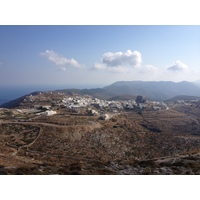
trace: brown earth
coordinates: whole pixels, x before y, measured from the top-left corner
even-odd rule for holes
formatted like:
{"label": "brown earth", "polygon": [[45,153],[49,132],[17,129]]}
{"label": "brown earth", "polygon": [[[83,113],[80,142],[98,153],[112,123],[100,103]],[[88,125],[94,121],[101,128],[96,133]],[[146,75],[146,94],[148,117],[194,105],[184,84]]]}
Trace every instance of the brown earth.
{"label": "brown earth", "polygon": [[30,115],[31,121],[21,122],[15,118],[11,119],[7,117],[2,118],[0,122],[0,173],[3,174],[200,174],[200,157],[199,116],[195,114],[198,111],[187,113],[177,109],[161,111],[145,111],[138,113],[134,111],[124,112],[106,121],[100,120],[95,116],[84,116],[74,115],[66,112],[63,108],[57,115],[47,117]]}

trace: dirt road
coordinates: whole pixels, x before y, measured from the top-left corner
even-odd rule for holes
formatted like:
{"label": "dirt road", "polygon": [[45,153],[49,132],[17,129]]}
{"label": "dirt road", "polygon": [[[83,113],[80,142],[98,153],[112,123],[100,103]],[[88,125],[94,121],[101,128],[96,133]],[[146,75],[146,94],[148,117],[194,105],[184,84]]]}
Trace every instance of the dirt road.
{"label": "dirt road", "polygon": [[57,127],[67,127],[65,128],[70,127],[90,127],[97,128],[101,128],[101,124],[97,122],[91,121],[87,121],[91,124],[89,125],[90,124],[78,125],[61,125],[49,123],[37,122],[16,122],[6,121],[2,121],[4,122],[0,122],[0,124],[18,124],[27,125],[42,126]]}

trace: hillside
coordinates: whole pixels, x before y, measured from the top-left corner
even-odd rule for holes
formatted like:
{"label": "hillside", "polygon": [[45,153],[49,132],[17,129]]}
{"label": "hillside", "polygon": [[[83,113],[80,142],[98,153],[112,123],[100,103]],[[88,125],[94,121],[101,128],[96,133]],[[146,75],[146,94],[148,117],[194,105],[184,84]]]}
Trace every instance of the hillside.
{"label": "hillside", "polygon": [[113,101],[120,100],[121,100],[121,101],[134,99],[135,101],[136,97],[136,96],[129,95],[123,94],[122,95],[118,95],[111,98],[108,100],[115,100]]}
{"label": "hillside", "polygon": [[200,98],[200,97],[194,96],[180,95],[178,96],[176,96],[170,99],[164,101],[167,102],[174,102],[182,100],[183,101],[187,101],[196,100]]}
{"label": "hillside", "polygon": [[[146,111],[141,114],[134,112],[121,113],[106,121],[100,120],[98,116],[82,115],[75,115],[65,109],[59,109],[57,114],[53,116],[41,116],[19,112],[19,109],[0,109],[1,116],[0,125],[0,137],[1,141],[0,152],[0,174],[16,174],[20,175],[25,174],[37,174],[41,175],[52,174],[78,174],[82,175],[103,174],[164,174],[200,174],[200,154],[199,117],[193,112],[193,116],[173,110],[153,111]],[[18,120],[26,116],[26,121]],[[199,114],[199,107],[197,111]]]}
{"label": "hillside", "polygon": [[124,98],[124,100],[114,100],[110,101],[97,99],[89,95],[78,95],[71,92],[45,91],[47,92],[36,92],[25,96],[11,103],[16,108],[0,108],[0,174],[79,174],[83,175],[92,174],[200,174],[200,101],[180,102],[173,102],[167,103],[151,101],[142,102],[142,106],[137,104],[137,101],[132,98],[134,96],[120,95],[115,98]]}

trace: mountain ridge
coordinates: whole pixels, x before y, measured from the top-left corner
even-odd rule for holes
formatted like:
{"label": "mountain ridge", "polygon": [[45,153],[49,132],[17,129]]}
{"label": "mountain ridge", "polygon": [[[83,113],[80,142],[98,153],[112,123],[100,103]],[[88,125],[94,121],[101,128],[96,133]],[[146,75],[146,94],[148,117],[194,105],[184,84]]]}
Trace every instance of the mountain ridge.
{"label": "mountain ridge", "polygon": [[[148,99],[151,100],[159,101],[163,101],[171,99],[174,97],[182,95],[189,96],[193,96],[200,97],[200,87],[195,85],[191,82],[184,81],[180,82],[164,81],[118,81],[102,88],[84,89],[73,89],[53,90],[53,91],[65,93],[76,93],[80,95],[85,95],[85,94],[93,96],[94,98],[98,98],[104,100],[112,99],[116,99],[116,101],[118,97],[124,96],[135,97],[139,95],[143,96]],[[9,102],[3,103],[0,107],[6,108],[10,108],[13,107],[19,103],[26,95],[16,99]],[[29,94],[35,95],[38,92],[34,92]]]}
{"label": "mountain ridge", "polygon": [[157,100],[162,101],[172,98],[179,95],[200,96],[200,87],[197,86],[190,82],[184,81],[180,82],[164,81],[118,81],[108,86],[104,87],[107,91],[111,91],[120,94],[124,94],[136,96],[139,95],[145,96],[153,100]]}

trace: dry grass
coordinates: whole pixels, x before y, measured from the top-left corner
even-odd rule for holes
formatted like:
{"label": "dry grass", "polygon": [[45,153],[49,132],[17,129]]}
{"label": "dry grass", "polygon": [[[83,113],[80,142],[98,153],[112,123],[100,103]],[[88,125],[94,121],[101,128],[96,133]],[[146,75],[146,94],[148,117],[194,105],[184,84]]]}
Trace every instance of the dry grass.
{"label": "dry grass", "polygon": [[[106,121],[98,120],[98,117],[89,116],[78,116],[72,115],[64,109],[59,111],[60,114],[49,117],[40,116],[32,119],[32,122],[22,123],[8,123],[0,124],[1,153],[5,156],[1,161],[0,173],[15,174],[199,174],[200,160],[198,154],[200,151],[200,136],[193,136],[199,133],[198,115],[189,115],[174,110],[162,111],[150,111],[142,112],[141,115],[135,112],[123,113]],[[17,168],[7,169],[5,166],[14,166]],[[26,166],[20,165],[26,161]],[[27,149],[22,147],[29,144]],[[96,126],[96,124],[101,124],[101,126]],[[14,145],[9,146],[5,144]]]}

